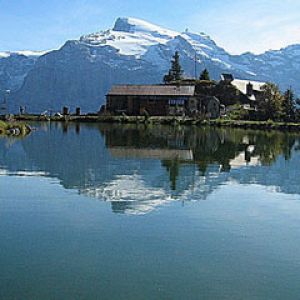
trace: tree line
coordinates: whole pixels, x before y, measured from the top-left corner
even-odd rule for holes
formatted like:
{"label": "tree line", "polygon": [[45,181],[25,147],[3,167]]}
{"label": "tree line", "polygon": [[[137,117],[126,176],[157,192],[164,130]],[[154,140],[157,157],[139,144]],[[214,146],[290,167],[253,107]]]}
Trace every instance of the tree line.
{"label": "tree line", "polygon": [[[300,99],[297,99],[293,90],[290,86],[283,94],[277,85],[273,83],[266,83],[261,89],[261,94],[260,99],[257,103],[256,112],[252,114],[253,118],[263,120],[283,121],[288,122],[300,122],[300,111],[297,107],[298,103],[300,106]],[[180,58],[179,53],[177,50],[171,60],[171,67],[168,72],[164,77],[163,80],[165,84],[175,83],[179,84],[183,79],[183,69],[180,63]],[[199,80],[199,84],[204,81],[211,81],[209,72],[206,68],[200,73]]]}
{"label": "tree line", "polygon": [[[179,53],[180,52],[176,51],[171,61],[171,67],[169,70],[168,74],[165,75],[163,79],[164,83],[169,84],[167,83],[176,82],[183,80],[183,69],[180,63],[180,58]],[[200,75],[199,80],[205,80],[210,81],[210,76],[208,70],[205,68]]]}

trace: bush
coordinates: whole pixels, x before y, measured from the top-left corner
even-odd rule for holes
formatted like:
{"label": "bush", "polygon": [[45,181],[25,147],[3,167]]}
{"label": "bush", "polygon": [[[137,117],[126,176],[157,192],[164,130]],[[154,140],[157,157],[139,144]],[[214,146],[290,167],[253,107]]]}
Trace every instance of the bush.
{"label": "bush", "polygon": [[27,124],[23,123],[9,123],[2,121],[0,121],[0,133],[1,135],[8,134],[10,134],[6,132],[11,129],[17,129],[18,132],[19,130],[19,135],[23,135],[22,136],[29,134],[31,131],[31,129]]}

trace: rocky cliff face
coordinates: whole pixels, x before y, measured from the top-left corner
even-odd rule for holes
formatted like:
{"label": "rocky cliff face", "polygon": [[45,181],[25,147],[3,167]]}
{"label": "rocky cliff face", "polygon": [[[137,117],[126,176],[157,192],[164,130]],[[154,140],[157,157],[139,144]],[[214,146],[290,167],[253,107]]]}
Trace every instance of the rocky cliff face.
{"label": "rocky cliff face", "polygon": [[[283,90],[292,84],[297,93],[300,93],[300,88],[297,88],[300,77],[298,73],[300,62],[300,45],[294,45],[278,51],[269,51],[260,55],[248,53],[241,55],[231,55],[221,48],[208,35],[187,32],[181,33],[162,28],[138,19],[128,18],[119,18],[112,29],[84,36],[78,40],[66,42],[64,46],[59,49],[35,58],[25,56],[18,59],[17,68],[6,58],[0,59],[0,75],[0,89],[13,88],[10,100],[10,109],[15,110],[21,105],[26,105],[29,112],[40,112],[48,109],[60,111],[62,106],[67,105],[73,110],[76,106],[80,106],[84,112],[96,111],[105,100],[105,95],[113,84],[129,83],[133,84],[154,83],[161,82],[163,76],[168,70],[171,58],[176,50],[180,52],[181,60],[186,76],[190,77],[194,76],[196,53],[197,74],[205,67],[209,69],[211,76],[217,80],[222,72],[230,72],[238,78],[266,81],[271,81],[279,84]],[[11,63],[12,68],[2,67]]]}
{"label": "rocky cliff face", "polygon": [[34,112],[38,112],[49,109],[54,110],[60,110],[63,105],[69,106],[72,110],[79,106],[86,112],[99,110],[100,105],[104,102],[106,93],[113,83],[148,83],[157,80],[157,73],[155,69],[144,62],[135,60],[119,54],[116,50],[111,47],[104,47],[94,48],[76,41],[69,41],[58,51],[54,51],[41,57],[37,62],[34,68],[27,76],[21,89],[14,94],[13,97],[15,104],[13,109],[15,109],[20,105],[26,105],[29,110]]}
{"label": "rocky cliff face", "polygon": [[27,56],[23,54],[17,53],[0,53],[0,91],[11,90],[16,90],[21,87],[25,77],[33,67],[38,56]]}

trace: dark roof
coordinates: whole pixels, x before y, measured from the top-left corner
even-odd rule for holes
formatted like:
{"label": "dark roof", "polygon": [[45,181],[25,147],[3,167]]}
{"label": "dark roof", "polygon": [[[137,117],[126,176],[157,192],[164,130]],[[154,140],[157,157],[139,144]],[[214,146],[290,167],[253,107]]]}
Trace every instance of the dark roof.
{"label": "dark roof", "polygon": [[221,79],[224,81],[230,81],[230,82],[234,80],[234,76],[231,74],[224,73],[221,75]]}
{"label": "dark roof", "polygon": [[139,96],[194,96],[195,90],[195,86],[186,85],[182,86],[170,85],[114,85],[111,89],[108,95],[116,95]]}

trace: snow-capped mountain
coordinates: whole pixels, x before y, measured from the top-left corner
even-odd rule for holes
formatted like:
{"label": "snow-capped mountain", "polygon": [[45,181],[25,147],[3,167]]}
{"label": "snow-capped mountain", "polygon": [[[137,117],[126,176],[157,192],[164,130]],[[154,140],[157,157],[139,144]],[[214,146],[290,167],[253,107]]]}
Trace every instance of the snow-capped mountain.
{"label": "snow-capped mountain", "polygon": [[80,42],[93,46],[110,46],[116,49],[121,55],[134,56],[137,58],[141,58],[147,51],[150,46],[161,44],[165,44],[180,34],[176,32],[161,28],[141,20],[130,18],[128,19],[118,18],[113,29],[94,34],[87,35],[80,38]]}
{"label": "snow-capped mountain", "polygon": [[[112,29],[82,36],[79,40],[68,41],[58,50],[52,51],[40,56],[18,54],[17,67],[6,68],[7,64],[12,64],[11,56],[0,55],[0,75],[4,84],[0,82],[0,90],[8,87],[13,90],[10,100],[13,109],[17,109],[18,105],[26,105],[29,111],[38,112],[47,109],[60,110],[62,106],[66,105],[73,109],[78,105],[85,111],[95,111],[104,103],[106,94],[112,84],[123,83],[159,83],[169,68],[171,58],[175,51],[179,51],[183,68],[187,77],[193,77],[195,72],[195,56],[197,63],[197,74],[205,67],[209,69],[211,76],[217,80],[222,72],[229,72],[242,79],[270,81],[278,83],[282,89],[287,88],[291,84],[299,94],[298,83],[300,79],[299,69],[300,63],[300,45],[294,45],[278,51],[269,51],[260,55],[248,53],[240,55],[231,55],[218,45],[208,36],[203,33],[192,33],[187,31],[182,33],[163,28],[145,21],[133,18],[119,18]],[[21,72],[15,72],[18,68]]]}

